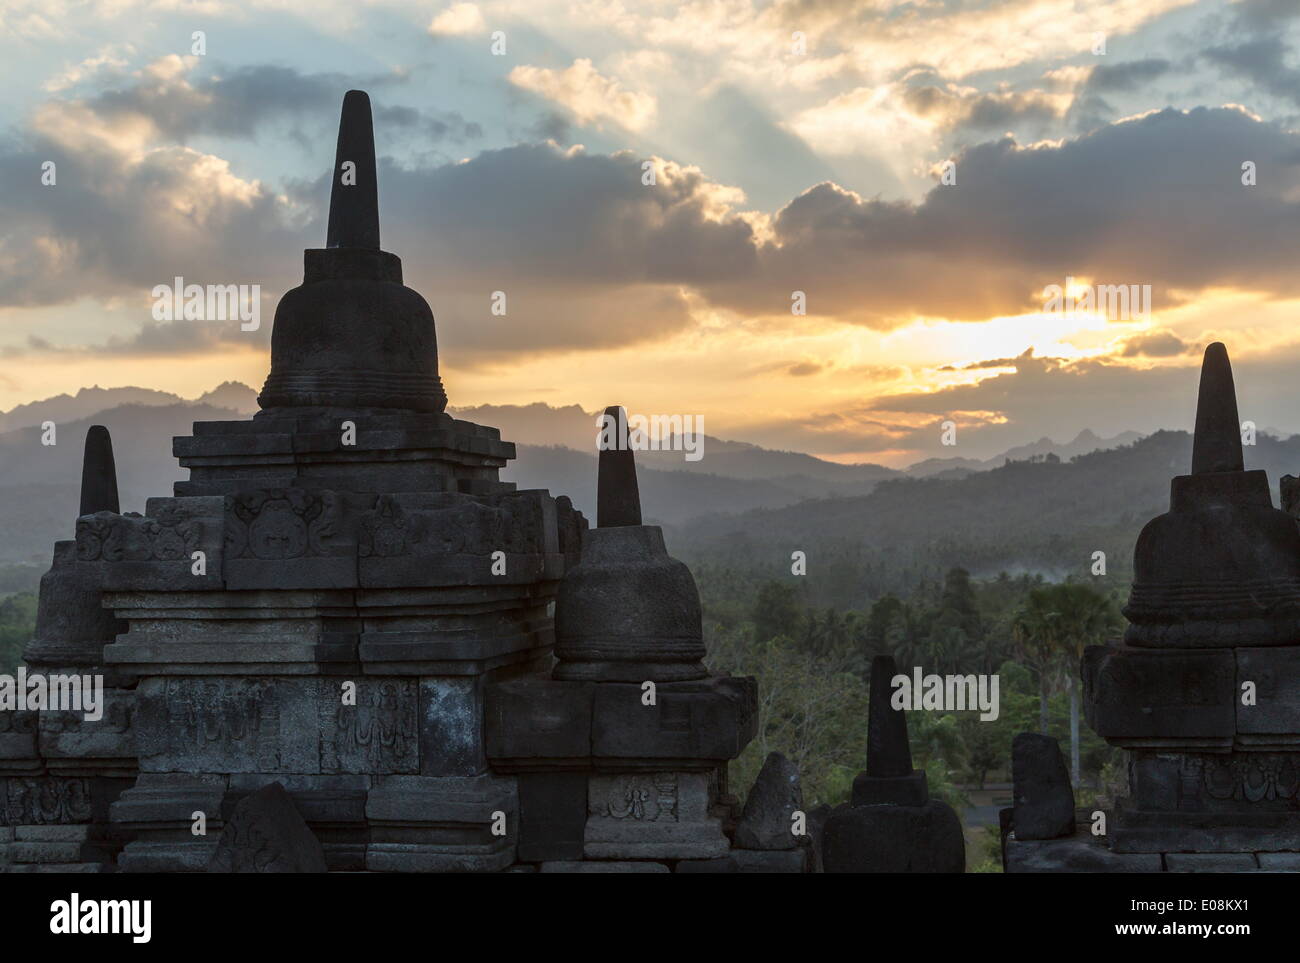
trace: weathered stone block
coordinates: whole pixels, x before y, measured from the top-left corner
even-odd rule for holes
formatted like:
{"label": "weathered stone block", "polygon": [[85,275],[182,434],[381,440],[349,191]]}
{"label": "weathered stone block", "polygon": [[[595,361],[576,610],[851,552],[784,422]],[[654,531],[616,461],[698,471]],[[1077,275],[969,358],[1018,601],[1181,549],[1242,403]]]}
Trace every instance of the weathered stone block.
{"label": "weathered stone block", "polygon": [[544,491],[533,491],[481,496],[447,492],[380,496],[374,509],[361,517],[358,538],[360,584],[367,587],[528,584],[561,575],[563,563],[556,531],[554,500]]}
{"label": "weathered stone block", "polygon": [[141,770],[151,772],[320,772],[320,755],[315,694],[297,680],[183,677],[142,679],[137,691],[137,737]]}
{"label": "weathered stone block", "polygon": [[308,491],[298,488],[274,488],[239,492],[225,497],[223,518],[226,532],[225,583],[229,589],[342,589],[358,587],[357,534],[361,509],[373,502],[373,496],[347,495],[332,491]]}
{"label": "weathered stone block", "polygon": [[699,594],[688,567],[667,554],[660,527],[626,524],[583,531],[579,563],[566,573],[557,597],[556,622],[557,640],[555,678],[565,680],[640,683],[647,680],[663,682],[699,679],[706,677]]}
{"label": "weathered stone block", "polygon": [[1145,649],[1128,646],[1094,646],[1086,648],[1082,664],[1085,716],[1094,730],[1113,744],[1125,746],[1230,746],[1236,726],[1236,666],[1231,649]]}
{"label": "weathered stone block", "polygon": [[419,679],[420,745],[420,772],[424,775],[474,776],[487,770],[483,740],[482,680],[473,677],[440,677]]}
{"label": "weathered stone block", "polygon": [[365,623],[359,637],[358,654],[367,673],[389,675],[447,676],[479,676],[507,667],[524,666],[548,658],[554,635],[546,611],[546,587],[465,585],[421,590],[407,589],[364,590],[357,595],[357,608]]}
{"label": "weathered stone block", "polygon": [[1074,797],[1069,774],[1060,748],[1055,739],[1035,733],[1020,733],[1013,739],[1012,760],[1014,791],[1014,830],[1017,838],[1023,840],[1049,839],[1071,835],[1075,828]]}
{"label": "weathered stone block", "polygon": [[[77,556],[80,561],[103,561],[102,588],[106,591],[121,590],[198,591],[222,588],[222,566],[226,542],[223,499],[214,497],[194,498],[152,498],[146,504],[146,515],[101,513],[79,518],[77,524]],[[195,552],[203,552],[203,575],[195,572]]]}
{"label": "weathered stone block", "polygon": [[1259,865],[1254,854],[1248,853],[1169,853],[1164,856],[1166,871],[1180,873],[1196,873],[1200,872],[1219,873],[1255,872]]}
{"label": "weathered stone block", "polygon": [[33,711],[0,710],[0,773],[20,773],[43,768],[38,749],[38,729],[40,713]]}
{"label": "weathered stone block", "polygon": [[799,847],[799,840],[793,833],[795,812],[803,812],[802,794],[797,767],[780,753],[773,752],[768,755],[747,797],[742,814],[735,828],[734,841],[737,848],[751,850],[790,850]]}
{"label": "weathered stone block", "polygon": [[517,776],[520,812],[520,832],[517,857],[524,862],[582,859],[587,812],[587,773],[580,772],[543,772],[521,773]]}
{"label": "weathered stone block", "polygon": [[709,776],[701,772],[639,772],[613,775],[591,774],[588,786],[588,814],[585,832],[584,855],[590,859],[700,859],[726,855],[730,844],[722,833],[720,820],[710,815]]}
{"label": "weathered stone block", "polygon": [[119,846],[92,841],[25,841],[16,839],[9,847],[9,859],[16,864],[58,864],[112,861]]}
{"label": "weathered stone block", "polygon": [[731,855],[739,873],[798,874],[810,871],[809,849],[802,846],[796,849],[780,851],[734,850]]}
{"label": "weathered stone block", "polygon": [[593,709],[592,732],[592,755],[598,759],[662,759],[666,768],[696,765],[716,766],[720,762],[735,758],[753,738],[756,715],[756,686],[753,678],[713,677],[695,682],[658,684],[655,705],[643,705],[643,691],[639,685],[604,683],[596,687]]}
{"label": "weathered stone block", "polygon": [[1130,784],[1132,792],[1127,804],[1133,810],[1155,812],[1249,814],[1268,811],[1292,812],[1300,798],[1300,754],[1256,752],[1222,753],[1167,753],[1140,751],[1132,754],[1130,760]]}
{"label": "weathered stone block", "polygon": [[94,789],[101,781],[78,777],[69,778],[44,775],[11,775],[0,779],[0,824],[11,826],[39,824],[63,824],[93,822],[106,813],[108,804]]}
{"label": "weathered stone block", "polygon": [[411,679],[355,679],[355,705],[346,700],[341,680],[328,678],[278,678],[176,677],[144,679],[137,690],[137,735],[141,769],[152,772],[299,773],[385,773],[418,771],[419,740],[416,681]]}
{"label": "weathered stone block", "polygon": [[[387,413],[349,409],[308,412],[282,408],[259,413],[251,422],[195,422],[193,437],[173,439],[173,451],[190,473],[190,480],[175,483],[177,495],[224,494],[270,485],[309,489],[332,488],[343,491],[390,493],[469,492],[488,494],[513,491],[514,485],[497,480],[498,471],[515,455],[515,445],[500,440],[498,430],[437,414],[394,410]],[[342,446],[342,421],[351,420],[356,427],[355,445]]]}
{"label": "weathered stone block", "polygon": [[627,861],[553,861],[542,863],[539,871],[543,873],[578,873],[583,874],[598,873],[670,873],[668,866],[662,863],[643,861],[632,862]]}
{"label": "weathered stone block", "polygon": [[26,873],[89,874],[114,872],[112,863],[100,861],[87,863],[44,863],[16,864],[8,866],[6,871],[13,873]]}
{"label": "weathered stone block", "polygon": [[1005,842],[1005,871],[1010,873],[1155,873],[1163,871],[1160,853],[1126,854],[1112,852],[1103,842],[1089,835],[1080,834],[1069,837],[1047,840],[1018,840],[1013,833]]}
{"label": "weathered stone block", "polygon": [[[224,775],[162,774],[144,772],[112,805],[111,814],[115,829],[133,838],[118,857],[119,867],[125,872],[205,872],[223,825],[222,805],[229,776]],[[204,813],[207,836],[195,836],[192,831],[196,812]]]}
{"label": "weathered stone block", "polygon": [[677,873],[700,874],[711,874],[736,873],[740,871],[737,860],[729,853],[727,856],[697,860],[681,860],[675,864],[673,871]]}
{"label": "weathered stone block", "polygon": [[92,838],[93,828],[89,823],[79,825],[45,825],[12,827],[11,831],[13,840],[35,842],[86,842]]}
{"label": "weathered stone block", "polygon": [[241,799],[272,781],[280,782],[291,795],[296,808],[320,842],[330,871],[357,871],[365,869],[365,851],[369,836],[365,813],[365,805],[372,777],[362,774],[305,775],[301,774],[232,774],[229,779],[229,788],[222,802],[222,812],[227,818]]}
{"label": "weathered stone block", "polygon": [[[416,679],[366,678],[356,680],[356,702],[354,706],[343,702],[339,694],[339,679],[315,680],[309,692],[319,688],[320,771],[324,773],[364,773],[378,775],[390,773],[413,773],[419,771],[419,702]],[[311,772],[310,768],[295,771]]]}
{"label": "weathered stone block", "polygon": [[137,827],[161,824],[172,824],[190,829],[194,810],[205,812],[210,830],[215,822],[220,825],[223,801],[230,776],[221,774],[161,773],[142,772],[112,805],[111,810],[113,823],[129,827]]}
{"label": "weathered stone block", "polygon": [[1282,852],[1278,853],[1263,852],[1255,854],[1261,871],[1272,872],[1287,872],[1291,873],[1300,872],[1300,853],[1292,852]]}
{"label": "weathered stone block", "polygon": [[926,873],[933,872],[962,873],[965,868],[965,845],[959,820],[952,808],[933,798],[923,807],[880,805],[855,807],[847,804],[836,807],[827,820],[822,845],[823,866],[826,873]]}
{"label": "weathered stone block", "polygon": [[[514,863],[518,838],[518,799],[514,778],[489,775],[466,777],[385,776],[371,791],[365,808],[371,829],[371,841],[367,851],[366,867],[373,872],[399,872],[497,871]],[[493,828],[504,823],[505,834],[495,835]]]}
{"label": "weathered stone block", "polygon": [[262,787],[239,802],[224,826],[215,851],[207,867],[211,873],[323,873],[327,871],[326,861],[320,844],[296,808],[290,795],[282,784],[275,782]]}
{"label": "weathered stone block", "polygon": [[[1235,650],[1237,668],[1236,691],[1236,715],[1238,742],[1249,745],[1300,745],[1300,646],[1261,648],[1240,648]],[[1243,686],[1248,682],[1254,684],[1254,704],[1243,705]]]}
{"label": "weathered stone block", "polygon": [[885,805],[922,806],[928,801],[928,781],[925,771],[919,769],[902,776],[874,776],[863,770],[854,779],[850,803],[855,806]]}
{"label": "weathered stone block", "polygon": [[101,559],[90,561],[78,561],[78,546],[75,540],[56,541],[51,568],[41,578],[35,634],[24,650],[24,660],[30,666],[66,666],[84,669],[101,663],[104,646],[127,627],[101,606],[101,592],[106,562]]}
{"label": "weathered stone block", "polygon": [[562,765],[589,759],[591,752],[591,730],[595,691],[594,684],[533,678],[487,684],[485,692],[485,732],[488,755],[496,766],[512,767],[541,765],[548,761]]}
{"label": "weathered stone block", "polygon": [[39,744],[42,755],[58,761],[98,760],[134,771],[136,752],[133,725],[135,694],[134,690],[106,687],[103,691],[102,717],[97,720],[86,719],[82,710],[43,711],[39,721]]}
{"label": "weathered stone block", "polygon": [[1242,800],[1224,800],[1215,802],[1227,807],[1194,811],[1139,808],[1126,799],[1119,799],[1109,826],[1111,848],[1118,853],[1219,853],[1273,851],[1300,851],[1300,813],[1285,801],[1265,800],[1253,804]]}

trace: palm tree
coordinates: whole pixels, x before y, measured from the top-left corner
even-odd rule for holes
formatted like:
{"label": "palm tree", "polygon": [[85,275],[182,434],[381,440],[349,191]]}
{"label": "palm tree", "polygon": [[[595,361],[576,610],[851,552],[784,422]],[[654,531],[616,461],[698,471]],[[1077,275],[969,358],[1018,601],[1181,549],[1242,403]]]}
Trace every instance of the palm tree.
{"label": "palm tree", "polygon": [[1048,702],[1060,664],[1059,653],[1055,643],[1055,620],[1050,598],[1045,593],[1046,589],[1035,589],[1030,592],[1011,620],[1012,636],[1018,660],[1037,674],[1039,681],[1040,711],[1040,733],[1048,735]]}
{"label": "palm tree", "polygon": [[1083,584],[1067,583],[1046,590],[1053,594],[1058,614],[1058,645],[1068,663],[1062,668],[1070,699],[1071,761],[1072,780],[1077,785],[1079,781],[1080,760],[1079,735],[1079,682],[1077,676],[1084,649],[1089,645],[1100,644],[1121,624],[1119,614],[1110,598]]}
{"label": "palm tree", "polygon": [[1047,734],[1047,702],[1053,682],[1062,678],[1069,694],[1072,780],[1077,786],[1080,776],[1079,727],[1079,688],[1076,676],[1084,648],[1101,642],[1120,624],[1119,615],[1111,599],[1083,584],[1063,583],[1032,590],[1013,622],[1013,636],[1024,661],[1040,673],[1040,731]]}

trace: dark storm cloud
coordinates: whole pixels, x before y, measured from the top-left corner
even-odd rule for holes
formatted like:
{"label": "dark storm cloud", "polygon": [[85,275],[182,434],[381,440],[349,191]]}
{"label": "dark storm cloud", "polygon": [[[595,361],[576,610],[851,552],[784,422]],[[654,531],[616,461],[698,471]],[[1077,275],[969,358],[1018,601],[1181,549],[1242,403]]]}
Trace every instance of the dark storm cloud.
{"label": "dark storm cloud", "polygon": [[1288,20],[1300,17],[1300,5],[1293,0],[1242,0],[1232,7],[1238,28],[1260,31],[1275,31]]}
{"label": "dark storm cloud", "polygon": [[[713,186],[702,173],[678,168],[659,172],[655,186],[642,185],[642,159],[627,153],[601,155],[536,143],[481,153],[469,162],[409,171],[385,163],[380,178],[386,237],[395,237],[410,264],[425,265],[433,277],[469,277],[499,286],[513,278],[611,285],[644,283],[705,284],[715,279],[752,277],[755,266],[754,234],[746,222],[734,216],[715,221],[708,216]],[[323,182],[315,194],[323,196]]]}
{"label": "dark storm cloud", "polygon": [[[408,169],[383,161],[380,188],[385,246],[404,257],[407,280],[433,304],[444,343],[488,355],[615,346],[663,336],[690,324],[683,288],[743,314],[790,318],[791,291],[805,291],[809,313],[885,328],[922,316],[974,321],[1043,307],[1043,288],[1074,275],[1101,284],[1151,284],[1156,315],[1171,304],[1169,292],[1234,286],[1281,297],[1300,294],[1300,276],[1294,269],[1300,244],[1300,136],[1236,110],[1200,108],[1186,113],[1168,110],[1101,129],[1079,139],[1027,148],[1009,140],[980,144],[957,155],[957,186],[937,186],[919,203],[863,198],[828,182],[811,187],[773,215],[770,238],[733,210],[737,199],[696,170],[668,165],[652,187],[642,184],[642,157],[532,144],[482,152],[466,162]],[[0,150],[0,178],[30,187],[0,196],[0,305],[55,304],[90,296],[143,294],[178,274],[195,283],[259,283],[276,294],[300,281],[301,249],[323,239],[330,143],[316,143],[321,176],[289,187],[289,206],[265,185],[241,181],[216,158],[172,145],[144,151],[108,142],[78,143],[76,114],[70,123],[42,126]],[[40,163],[58,161],[58,187],[39,186]],[[1258,187],[1241,186],[1242,162],[1258,165]],[[508,295],[507,316],[489,313],[492,291]],[[165,332],[142,332],[141,350],[153,350]],[[297,87],[286,102],[309,104],[313,88]],[[375,98],[379,117],[391,108]]]}
{"label": "dark storm cloud", "polygon": [[948,130],[984,135],[1001,134],[1011,130],[1040,129],[1057,120],[1057,108],[1050,97],[1041,91],[996,91],[974,92],[947,87],[935,82],[938,74],[929,71],[917,73],[903,95],[903,100],[912,111],[921,116],[934,118]]}
{"label": "dark storm cloud", "polygon": [[24,347],[12,346],[5,352],[10,358],[28,355],[97,357],[107,359],[115,357],[154,358],[196,355],[215,350],[234,348],[263,349],[270,345],[270,313],[264,304],[260,327],[255,331],[242,331],[238,318],[227,321],[180,320],[163,322],[145,321],[138,332],[130,336],[111,336],[101,343],[90,345],[56,345],[45,339],[30,335]]}
{"label": "dark storm cloud", "polygon": [[532,140],[552,140],[563,145],[568,145],[571,141],[572,124],[569,118],[557,111],[546,111],[532,124],[526,129],[527,139]]}
{"label": "dark storm cloud", "polygon": [[[935,186],[919,205],[861,198],[827,182],[814,187],[783,208],[774,219],[775,241],[760,248],[757,274],[741,283],[724,282],[705,289],[715,300],[751,313],[787,311],[791,290],[807,293],[808,311],[886,328],[921,314],[968,321],[1043,308],[1043,287],[1064,282],[1066,276],[1091,277],[1096,284],[1151,284],[1155,312],[1171,305],[1170,287],[1193,291],[1212,286],[1237,286],[1289,297],[1300,293],[1300,275],[1294,269],[1300,247],[1298,135],[1234,109],[1197,109],[1184,113],[1170,109],[1105,128],[1062,145],[1024,148],[1009,140],[975,146],[957,156],[956,186]],[[1259,186],[1242,186],[1242,163],[1257,164]]]}
{"label": "dark storm cloud", "polygon": [[1079,91],[1067,115],[1067,121],[1071,129],[1082,132],[1097,128],[1116,118],[1118,111],[1104,95],[1130,94],[1171,72],[1172,63],[1156,57],[1114,64],[1101,64],[1092,70]]}
{"label": "dark storm cloud", "polygon": [[1098,65],[1089,75],[1083,87],[1085,93],[1103,93],[1130,92],[1153,80],[1169,72],[1171,65],[1169,61],[1157,58],[1150,58],[1111,65]]}
{"label": "dark storm cloud", "polygon": [[[264,123],[288,117],[319,115],[322,120],[336,115],[344,92],[353,88],[380,90],[405,83],[403,75],[389,74],[359,78],[336,73],[305,74],[291,68],[273,65],[244,66],[228,73],[190,79],[186,74],[147,72],[120,87],[101,91],[85,102],[98,116],[109,118],[135,114],[149,119],[164,136],[181,144],[200,134],[250,139]],[[446,140],[463,141],[483,136],[480,126],[453,112],[427,114],[409,106],[375,107],[374,115],[378,130],[416,130],[436,141]]]}
{"label": "dark storm cloud", "polygon": [[1218,31],[1217,42],[1206,47],[1201,53],[1204,60],[1219,67],[1226,74],[1246,81],[1260,92],[1294,104],[1300,104],[1300,70],[1287,65],[1296,60],[1296,52],[1285,40],[1290,20],[1300,18],[1300,4],[1293,0],[1244,0],[1229,7],[1229,15]]}
{"label": "dark storm cloud", "polygon": [[945,372],[975,370],[984,370],[1016,366],[1017,362],[1032,356],[1033,352],[1032,347],[1018,358],[987,359],[960,365],[945,365],[938,369]]}
{"label": "dark storm cloud", "polygon": [[[83,297],[146,295],[152,287],[179,275],[194,283],[257,283],[271,276],[289,277],[303,234],[286,224],[275,197],[258,186],[234,192],[204,156],[182,148],[162,149],[136,159],[111,149],[59,142],[42,135],[0,151],[0,180],[25,188],[0,194],[0,306],[63,304]],[[57,184],[44,187],[39,179],[45,161],[56,163]]]}
{"label": "dark storm cloud", "polygon": [[[426,293],[438,314],[440,338],[445,344],[492,353],[617,346],[660,337],[687,326],[689,319],[678,285],[702,286],[720,278],[753,276],[755,256],[751,227],[739,218],[709,219],[712,185],[701,173],[677,169],[661,172],[654,187],[642,185],[641,158],[629,154],[599,155],[537,143],[482,153],[466,163],[409,171],[385,163],[380,175],[385,245],[403,255],[409,283]],[[499,290],[507,295],[507,316],[489,313],[490,294]],[[314,195],[324,197],[323,181]]]}
{"label": "dark storm cloud", "polygon": [[811,362],[800,362],[789,365],[785,370],[787,374],[794,377],[805,377],[820,373],[824,370],[826,366],[822,364]]}
{"label": "dark storm cloud", "polygon": [[1136,336],[1128,339],[1124,342],[1122,353],[1123,357],[1168,357],[1175,356],[1188,352],[1192,347],[1172,332],[1162,331],[1149,334]]}
{"label": "dark storm cloud", "polygon": [[1291,52],[1290,47],[1277,36],[1268,36],[1238,44],[1213,47],[1205,51],[1206,58],[1237,76],[1244,78],[1265,93],[1300,104],[1300,70],[1289,67],[1285,62]]}

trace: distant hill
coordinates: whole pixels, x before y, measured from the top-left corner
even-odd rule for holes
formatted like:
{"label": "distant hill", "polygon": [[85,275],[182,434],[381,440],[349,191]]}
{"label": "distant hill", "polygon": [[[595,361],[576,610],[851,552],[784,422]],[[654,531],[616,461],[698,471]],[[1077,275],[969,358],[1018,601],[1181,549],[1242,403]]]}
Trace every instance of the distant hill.
{"label": "distant hill", "polygon": [[[640,460],[643,453],[638,453],[638,482],[644,517],[650,524],[681,524],[699,515],[795,504],[807,496],[804,482],[787,483],[757,478],[736,478],[696,471],[665,471],[649,467]],[[545,447],[517,445],[518,458],[502,471],[501,478],[516,483],[520,489],[545,488],[555,495],[568,495],[576,506],[595,522],[597,467],[596,456],[557,446]]]}
{"label": "distant hill", "polygon": [[[906,469],[906,474],[913,477],[928,477],[932,476],[959,477],[970,472],[987,470],[1001,466],[1007,461],[1024,461],[1034,457],[1054,455],[1062,460],[1068,460],[1081,455],[1131,444],[1143,436],[1131,430],[1110,438],[1099,437],[1089,429],[1084,429],[1071,442],[1060,444],[1045,436],[1038,441],[1014,447],[996,456],[984,460],[960,457],[944,458],[930,458],[913,464]],[[1275,436],[1280,436],[1281,432],[1270,432]]]}
{"label": "distant hill", "polygon": [[259,410],[257,403],[257,392],[252,388],[239,382],[227,381],[198,397],[193,403],[232,410],[243,416],[251,415]]}
{"label": "distant hill", "polygon": [[[979,573],[1030,570],[1056,574],[1079,570],[1084,547],[1106,550],[1114,568],[1125,566],[1139,524],[1165,506],[1169,477],[1187,469],[1191,444],[1185,433],[1162,432],[1126,445],[1131,434],[1105,440],[1086,430],[1065,445],[1042,439],[993,459],[932,459],[904,473],[872,464],[841,465],[810,456],[705,436],[703,460],[689,463],[681,451],[637,452],[644,517],[669,528],[674,549],[683,557],[778,573],[787,571],[790,550],[839,553],[843,570],[841,594],[904,581],[953,563]],[[168,494],[185,473],[171,456],[171,438],[190,434],[193,421],[243,418],[256,407],[254,389],[231,381],[192,401],[142,389],[86,389],[4,412],[5,421],[19,424],[0,433],[0,566],[22,562],[44,569],[54,540],[70,536],[77,503],[82,443],[89,424],[105,423],[113,433],[123,510],[141,511],[146,497]],[[502,474],[522,488],[542,488],[567,496],[594,521],[596,476],[595,417],[576,406],[562,408],[540,405],[454,409],[455,415],[502,427],[502,436],[517,443],[518,457]],[[1263,434],[1247,459],[1268,471],[1275,487],[1280,474],[1300,471],[1300,438],[1281,441]],[[48,420],[57,424],[58,445],[41,446],[39,424]],[[530,437],[568,439],[585,450],[559,444],[523,444]],[[108,408],[79,413],[107,401]]]}
{"label": "distant hill", "polygon": [[205,405],[228,409],[243,415],[257,411],[256,391],[240,382],[226,382],[192,401],[168,392],[136,387],[101,388],[97,386],[80,389],[76,395],[63,394],[17,406],[7,412],[0,412],[0,433],[27,427],[38,426],[47,421],[59,424],[78,421],[99,412],[122,406],[144,406]]}
{"label": "distant hill", "polygon": [[[845,493],[862,491],[863,486],[902,473],[876,464],[843,465],[798,452],[778,451],[739,441],[725,440],[705,433],[700,447],[703,457],[696,461],[687,461],[682,450],[638,451],[638,465],[649,469],[721,476],[739,479],[781,481],[779,487],[801,497],[832,493],[841,485]],[[524,406],[498,406],[448,407],[455,417],[498,428],[503,439],[540,448],[564,447],[584,456],[594,454],[598,431],[597,412],[585,412],[579,405],[553,407],[540,402]],[[830,487],[820,485],[810,490],[799,487],[809,482],[830,482]]]}
{"label": "distant hill", "polygon": [[136,387],[104,388],[95,386],[81,389],[74,395],[62,394],[45,399],[17,406],[10,411],[0,413],[0,432],[35,426],[50,421],[60,424],[85,418],[95,413],[123,405],[164,405],[180,403],[184,400],[171,393]]}
{"label": "distant hill", "polygon": [[[807,500],[797,505],[693,519],[669,533],[672,550],[686,561],[745,569],[762,577],[789,578],[791,551],[807,552],[809,573],[834,574],[834,579],[808,580],[819,603],[855,606],[884,592],[909,590],[919,578],[939,578],[946,569],[957,564],[982,577],[1029,571],[1056,578],[1068,575],[1089,576],[1093,551],[1106,552],[1108,575],[1104,585],[1125,586],[1131,577],[1132,550],[1139,530],[1148,519],[1167,510],[1170,477],[1189,471],[1192,440],[1187,432],[1162,431],[1128,445],[1081,455],[1068,462],[1044,455],[956,478],[923,477],[886,480],[863,496]],[[1300,474],[1300,439],[1259,436],[1257,445],[1245,448],[1247,467],[1266,469],[1275,493],[1282,474]]]}
{"label": "distant hill", "polygon": [[56,420],[56,445],[42,446],[40,426],[8,431],[0,435],[0,545],[0,562],[29,562],[48,565],[54,539],[70,538],[79,503],[81,463],[86,432],[91,424],[106,424],[112,435],[122,511],[143,511],[146,497],[171,494],[173,482],[188,477],[171,455],[172,437],[190,434],[195,421],[240,419],[244,416],[237,411],[189,402],[177,404],[132,404],[119,406],[75,420]]}

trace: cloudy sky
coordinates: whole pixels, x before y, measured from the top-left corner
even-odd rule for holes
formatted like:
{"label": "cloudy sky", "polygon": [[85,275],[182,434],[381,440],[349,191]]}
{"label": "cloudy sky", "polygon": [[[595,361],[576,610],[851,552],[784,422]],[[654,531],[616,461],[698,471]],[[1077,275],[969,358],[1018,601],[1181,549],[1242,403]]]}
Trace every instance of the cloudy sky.
{"label": "cloudy sky", "polygon": [[[262,385],[274,302],[301,279],[302,248],[322,246],[339,102],[349,87],[369,90],[375,112],[383,237],[437,317],[442,373],[452,404],[626,405],[632,412],[703,414],[708,433],[837,459],[902,465],[933,454],[984,456],[1037,437],[1190,426],[1199,353],[1209,340],[1226,340],[1235,362],[1243,419],[1300,432],[1300,3],[1295,0],[568,0],[512,2],[5,0],[0,26],[0,409],[89,385],[143,385],[193,397],[227,379]],[[195,284],[261,284],[264,326],[250,333],[234,322],[153,322],[151,288],[178,275]],[[1076,295],[1100,285],[1150,285],[1150,311],[1049,311],[1044,290],[1072,278]],[[941,422],[958,424],[958,448],[940,448]],[[496,290],[507,292],[506,316],[490,312]],[[45,162],[55,162],[55,184],[41,184]]]}

